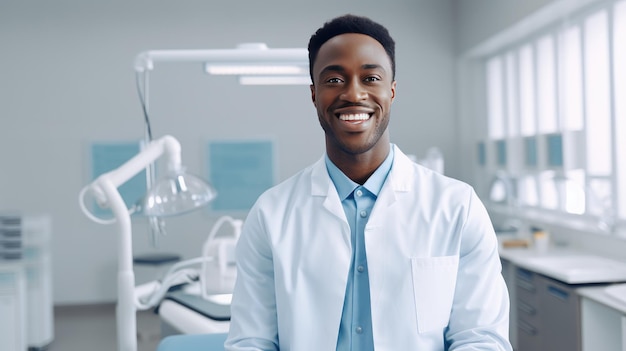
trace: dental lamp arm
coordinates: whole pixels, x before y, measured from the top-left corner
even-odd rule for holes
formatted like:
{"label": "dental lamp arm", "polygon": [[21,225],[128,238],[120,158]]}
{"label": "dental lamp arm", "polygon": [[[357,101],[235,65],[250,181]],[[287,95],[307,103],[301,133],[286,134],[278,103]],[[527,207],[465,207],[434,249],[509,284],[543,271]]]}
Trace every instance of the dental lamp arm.
{"label": "dental lamp arm", "polygon": [[[135,278],[133,270],[132,249],[132,235],[130,214],[119,192],[118,187],[126,182],[164,154],[167,156],[168,169],[177,170],[181,168],[181,149],[180,144],[174,137],[165,136],[148,144],[145,149],[118,168],[102,175],[81,191],[81,202],[88,188],[93,193],[101,207],[108,207],[112,210],[118,229],[118,271],[117,284],[118,298],[116,315],[117,321],[118,351],[137,351],[136,328],[136,320],[137,300],[135,290]],[[94,216],[88,213],[82,201],[81,208],[90,219],[94,220]]]}
{"label": "dental lamp arm", "polygon": [[110,206],[104,192],[104,183],[108,182],[116,188],[125,183],[152,163],[164,154],[167,160],[167,165],[168,171],[177,171],[182,168],[181,153],[181,146],[177,139],[171,136],[167,135],[159,139],[153,141],[143,150],[118,168],[101,175],[93,182],[88,186],[98,201],[99,206],[106,207]]}

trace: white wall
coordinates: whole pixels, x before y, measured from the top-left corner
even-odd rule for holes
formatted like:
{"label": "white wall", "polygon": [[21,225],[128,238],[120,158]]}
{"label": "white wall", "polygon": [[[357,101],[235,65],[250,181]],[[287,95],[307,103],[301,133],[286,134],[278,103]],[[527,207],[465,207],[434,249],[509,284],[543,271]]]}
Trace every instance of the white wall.
{"label": "white wall", "polygon": [[509,28],[548,5],[562,0],[526,0],[522,1],[516,0],[454,0],[455,13],[456,19],[456,44],[457,52],[462,54],[472,49],[500,32]]}
{"label": "white wall", "polygon": [[[397,42],[397,95],[391,123],[392,140],[408,152],[420,155],[431,145],[442,147],[446,158],[446,172],[454,177],[462,173],[458,163],[454,110],[454,21],[451,1],[369,0],[294,2],[286,0],[248,1],[131,1],[89,2],[74,0],[61,0],[52,2],[30,1],[0,2],[0,210],[16,209],[28,214],[49,213],[53,221],[53,240],[52,244],[54,299],[56,305],[113,301],[115,297],[116,245],[115,228],[92,223],[79,211],[77,193],[89,180],[88,146],[94,141],[137,140],[143,136],[144,127],[134,83],[133,59],[139,52],[150,49],[182,49],[231,48],[242,42],[265,42],[271,47],[305,47],[311,34],[327,19],[348,12],[370,16],[388,27]],[[154,135],[173,134],[181,140],[184,159],[191,171],[204,175],[207,167],[202,161],[206,142],[211,139],[272,138],[278,147],[278,179],[284,179],[323,155],[323,135],[310,100],[308,87],[241,87],[232,80],[205,76],[199,67],[158,67],[151,79],[150,103]],[[204,212],[168,220],[169,235],[160,241],[163,250],[178,252],[189,258],[199,255],[199,246],[210,229],[213,217]],[[135,220],[135,253],[151,251],[144,221]]]}

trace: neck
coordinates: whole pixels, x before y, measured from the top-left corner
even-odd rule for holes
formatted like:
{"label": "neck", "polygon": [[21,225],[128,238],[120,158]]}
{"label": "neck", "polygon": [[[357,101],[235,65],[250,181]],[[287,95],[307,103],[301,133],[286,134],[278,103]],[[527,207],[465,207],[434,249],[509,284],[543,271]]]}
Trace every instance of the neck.
{"label": "neck", "polygon": [[331,152],[331,150],[327,148],[327,153],[330,160],[349,178],[353,181],[361,185],[363,185],[376,170],[382,164],[389,154],[390,148],[389,142],[381,141],[379,144],[367,152],[359,154],[350,154],[342,152]]}

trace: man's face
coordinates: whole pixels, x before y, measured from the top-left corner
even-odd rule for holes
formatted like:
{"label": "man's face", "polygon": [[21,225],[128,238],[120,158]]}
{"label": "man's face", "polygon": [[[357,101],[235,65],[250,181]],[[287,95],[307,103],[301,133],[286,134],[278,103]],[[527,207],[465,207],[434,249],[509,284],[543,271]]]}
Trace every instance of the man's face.
{"label": "man's face", "polygon": [[321,46],[313,67],[313,84],[311,85],[312,99],[317,111],[319,121],[326,134],[326,146],[328,152],[340,152],[352,155],[365,153],[381,143],[389,143],[387,129],[389,121],[390,108],[395,95],[395,83],[392,72],[391,61],[382,45],[376,40],[364,34],[349,33],[335,36]]}

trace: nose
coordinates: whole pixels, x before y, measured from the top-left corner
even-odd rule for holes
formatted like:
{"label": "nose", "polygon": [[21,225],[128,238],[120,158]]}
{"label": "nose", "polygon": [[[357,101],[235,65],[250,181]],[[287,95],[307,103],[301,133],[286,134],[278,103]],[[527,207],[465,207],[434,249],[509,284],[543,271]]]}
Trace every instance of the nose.
{"label": "nose", "polygon": [[368,95],[367,91],[358,79],[353,79],[346,83],[343,93],[341,95],[342,100],[346,101],[355,102],[361,101],[366,99]]}

